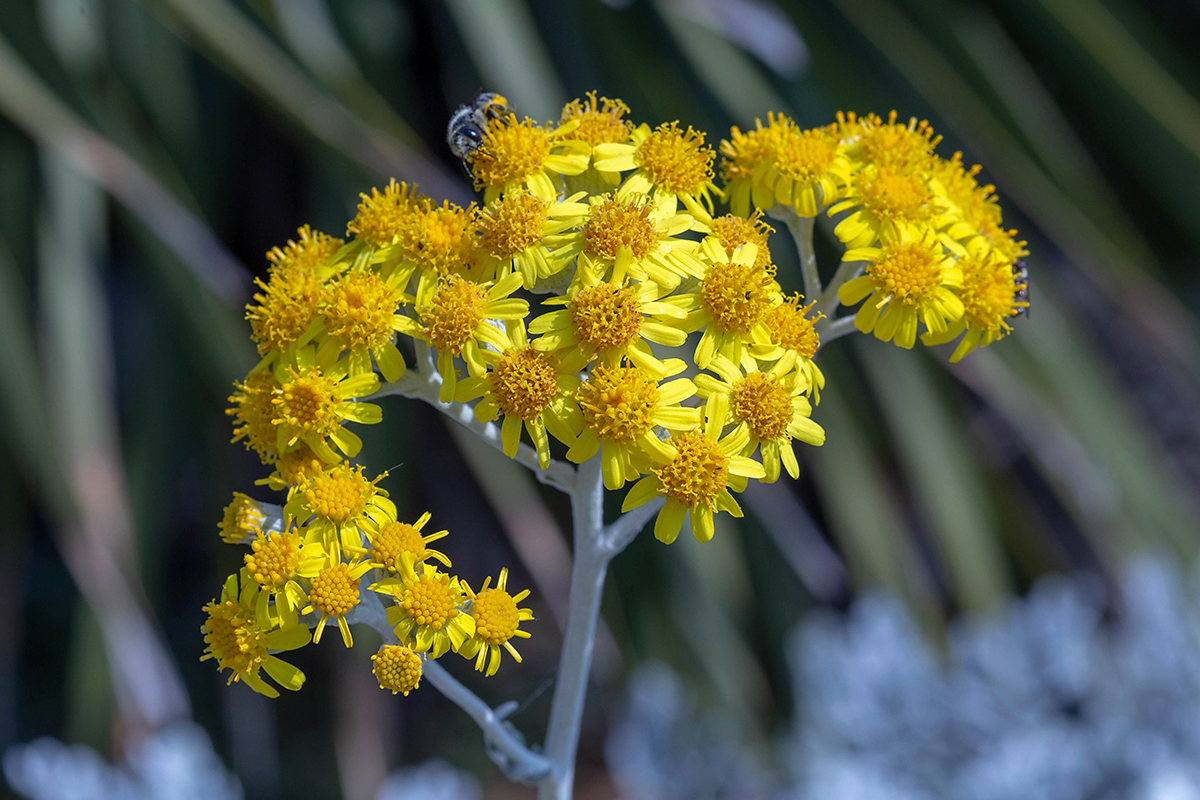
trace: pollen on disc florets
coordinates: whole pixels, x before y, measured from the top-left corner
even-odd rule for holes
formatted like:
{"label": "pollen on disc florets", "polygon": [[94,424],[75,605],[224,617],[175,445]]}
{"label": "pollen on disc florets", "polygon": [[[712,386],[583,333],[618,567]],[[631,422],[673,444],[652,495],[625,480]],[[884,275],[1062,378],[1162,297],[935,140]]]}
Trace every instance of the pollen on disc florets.
{"label": "pollen on disc florets", "polygon": [[412,691],[418,688],[422,673],[422,661],[420,656],[405,646],[384,644],[376,654],[371,656],[372,670],[382,689],[389,690],[394,694],[401,693],[406,696]]}
{"label": "pollen on disc florets", "polygon": [[629,287],[618,287],[611,284],[601,283],[578,291],[570,300],[568,307],[574,330],[583,343],[598,351],[606,350],[630,344],[640,336],[642,317],[642,305],[635,290]]}
{"label": "pollen on disc florets", "polygon": [[654,184],[675,193],[696,193],[713,178],[712,164],[714,153],[711,147],[706,147],[704,134],[696,131],[689,126],[686,132],[680,130],[678,122],[663,123],[639,146],[634,155],[635,161]]}
{"label": "pollen on disc florets", "polygon": [[402,554],[407,553],[413,556],[414,561],[418,561],[426,546],[421,533],[412,524],[396,521],[389,521],[380,527],[371,540],[371,558],[374,562],[382,564],[392,572],[400,572]]}
{"label": "pollen on disc florets", "polygon": [[427,626],[440,631],[447,622],[460,613],[456,607],[461,598],[449,586],[449,576],[440,574],[432,575],[423,572],[416,581],[407,583],[403,594],[399,601],[409,618],[418,625]]}
{"label": "pollen on disc florets", "polygon": [[276,448],[277,439],[274,422],[277,412],[274,396],[278,385],[269,369],[258,369],[248,374],[244,382],[235,382],[235,392],[227,399],[236,406],[225,411],[235,418],[233,442],[245,438],[247,447],[257,452],[264,461],[270,461],[277,455]]}
{"label": "pollen on disc florets", "polygon": [[291,380],[274,389],[272,401],[276,417],[272,422],[276,424],[284,424],[323,436],[333,433],[340,425],[340,418],[334,410],[342,401],[335,393],[336,382],[315,367],[302,373],[293,372]]}
{"label": "pollen on disc florets", "polygon": [[730,408],[736,422],[745,422],[754,436],[760,440],[773,441],[788,438],[787,429],[794,415],[794,410],[788,389],[782,382],[759,371],[753,371],[734,383],[730,398]]}
{"label": "pollen on disc florets", "polygon": [[549,357],[529,347],[525,347],[505,353],[495,367],[491,375],[492,390],[501,411],[508,416],[514,416],[524,421],[535,419],[557,395],[557,371]]}
{"label": "pollen on disc florets", "polygon": [[860,191],[862,204],[868,210],[884,218],[917,221],[931,217],[931,212],[928,205],[933,196],[926,182],[917,174],[907,173],[887,168],[880,168],[862,184]]}
{"label": "pollen on disc florets", "polygon": [[578,119],[579,124],[572,134],[572,138],[585,141],[594,147],[603,143],[623,143],[627,141],[633,128],[632,124],[623,117],[631,111],[622,100],[603,97],[597,102],[596,92],[587,92],[586,100],[573,100],[564,107],[561,117],[561,125]]}
{"label": "pollen on disc florets", "polygon": [[436,350],[457,355],[485,318],[487,298],[485,289],[479,285],[451,273],[440,281],[429,305],[420,309],[420,317],[424,326],[423,331],[429,342]]}
{"label": "pollen on disc florets", "polygon": [[691,508],[703,505],[713,508],[719,494],[726,486],[729,473],[729,459],[722,451],[718,443],[697,430],[672,436],[669,441],[677,449],[677,455],[669,464],[653,469],[661,484],[660,493]]}
{"label": "pollen on disc florets", "polygon": [[999,258],[990,250],[958,260],[963,273],[963,283],[958,293],[963,302],[967,319],[994,334],[999,334],[1009,329],[1006,319],[1017,314],[1021,306],[1013,304],[1018,285],[1011,266]]}
{"label": "pollen on disc florets", "polygon": [[914,302],[930,296],[944,281],[943,260],[938,244],[927,239],[904,244],[889,244],[878,258],[867,267],[867,272],[878,286],[900,299]]}
{"label": "pollen on disc florets", "polygon": [[815,318],[809,318],[808,314],[815,304],[815,301],[805,306],[800,306],[801,296],[797,293],[780,304],[773,307],[764,314],[763,321],[776,343],[787,349],[796,351],[801,357],[811,359],[819,348],[819,337],[813,323],[823,316],[819,312]]}
{"label": "pollen on disc florets", "polygon": [[503,187],[511,183],[522,181],[541,170],[546,158],[550,153],[552,145],[547,131],[527,117],[519,123],[514,114],[491,122],[481,144],[467,159],[477,191],[487,187]]}
{"label": "pollen on disc florets", "polygon": [[654,379],[635,367],[626,365],[615,367],[597,365],[577,391],[576,398],[584,417],[585,424],[594,431],[599,439],[622,443],[634,443],[654,425],[653,418],[661,394]]}
{"label": "pollen on disc florets", "polygon": [[359,587],[360,580],[352,577],[345,563],[338,563],[320,571],[312,578],[310,596],[313,607],[322,614],[334,617],[343,616],[360,602]]}
{"label": "pollen on disc florets", "polygon": [[733,262],[713,262],[701,286],[701,303],[722,331],[748,332],[763,316],[771,306],[775,271],[773,266],[744,265]]}
{"label": "pollen on disc florets", "polygon": [[639,260],[651,252],[658,243],[659,237],[657,226],[650,216],[652,208],[645,197],[620,200],[606,195],[604,200],[590,210],[583,228],[583,236],[587,251],[605,260],[615,260],[622,245],[629,247],[635,260]]}
{"label": "pollen on disc florets", "polygon": [[277,590],[283,587],[295,572],[300,560],[301,536],[289,531],[281,533],[259,533],[251,544],[252,552],[245,555],[244,559],[247,569],[256,582],[268,590]]}
{"label": "pollen on disc florets", "polygon": [[768,237],[775,229],[763,220],[761,211],[755,210],[751,217],[745,218],[730,214],[715,218],[709,226],[726,251],[727,255],[732,256],[736,249],[748,243],[754,243],[758,249],[754,266],[765,268],[772,264],[772,260],[768,245]]}
{"label": "pollen on disc florets", "polygon": [[410,188],[406,183],[397,183],[393,178],[383,192],[373,187],[370,197],[363,193],[355,218],[348,225],[348,231],[371,247],[379,247],[392,244],[405,233],[418,209],[419,202],[423,197],[416,192],[416,186]]}
{"label": "pollen on disc florets", "polygon": [[306,444],[299,443],[296,449],[285,453],[280,456],[274,465],[283,481],[292,486],[296,486],[306,482],[324,469],[321,462]]}
{"label": "pollen on disc florets", "polygon": [[344,240],[311,229],[310,225],[305,225],[298,229],[299,241],[289,240],[285,246],[273,248],[265,255],[269,262],[272,276],[281,275],[314,274],[327,265],[334,255],[344,244]]}
{"label": "pollen on disc florets", "polygon": [[889,114],[886,124],[878,115],[870,114],[860,120],[862,135],[858,148],[863,160],[879,165],[922,165],[929,160],[934,148],[941,140],[927,121],[918,121],[911,117],[906,124],[897,122],[898,114],[894,109]]}
{"label": "pollen on disc florets", "polygon": [[247,306],[246,319],[251,323],[251,339],[257,343],[259,354],[264,356],[273,351],[281,351],[298,340],[307,330],[316,316],[326,290],[322,281],[313,271],[290,270],[286,272],[275,272],[265,284],[260,278],[254,281],[263,291],[253,294],[254,303]]}
{"label": "pollen on disc florets", "polygon": [[374,273],[365,271],[353,271],[346,274],[335,284],[331,286],[321,307],[326,333],[348,348],[374,348],[393,340],[392,322],[403,292],[390,286]]}
{"label": "pollen on disc florets", "polygon": [[824,128],[801,130],[793,125],[788,135],[779,138],[774,160],[776,167],[780,173],[799,180],[806,180],[822,176],[827,172],[837,155],[837,143],[829,130]]}
{"label": "pollen on disc florets", "polygon": [[218,525],[222,540],[228,543],[237,543],[246,537],[260,534],[262,524],[267,519],[258,503],[245,494],[235,492],[231,503],[224,508],[223,519]]}
{"label": "pollen on disc florets", "polygon": [[508,195],[483,210],[479,219],[480,239],[479,244],[485,251],[498,258],[510,258],[538,243],[542,238],[550,202],[526,192]]}
{"label": "pollen on disc florets", "polygon": [[410,215],[402,239],[404,255],[421,268],[434,271],[444,275],[462,266],[471,259],[477,242],[477,227],[478,211],[473,203],[465,209],[447,201],[438,206],[425,199],[418,206],[416,212]]}
{"label": "pollen on disc florets", "polygon": [[229,684],[241,675],[255,672],[267,653],[266,634],[259,626],[253,612],[234,602],[227,600],[223,602],[211,602],[204,607],[209,616],[201,628],[206,646],[205,658],[215,658],[219,669],[232,669]]}
{"label": "pollen on disc florets", "polygon": [[731,130],[731,140],[721,141],[720,148],[722,156],[721,169],[722,178],[727,182],[750,179],[758,166],[773,160],[781,137],[794,123],[785,117],[771,112],[768,116],[768,127],[762,127],[760,121],[754,130],[743,132],[735,125]]}
{"label": "pollen on disc florets", "polygon": [[302,490],[308,508],[314,513],[333,522],[345,522],[361,515],[376,492],[375,483],[384,476],[382,474],[373,481],[365,479],[361,465],[354,469],[342,463],[311,477]]}
{"label": "pollen on disc florets", "polygon": [[514,635],[519,625],[519,612],[516,601],[507,591],[497,588],[489,588],[479,593],[473,601],[470,612],[475,621],[475,634],[488,645],[502,645]]}

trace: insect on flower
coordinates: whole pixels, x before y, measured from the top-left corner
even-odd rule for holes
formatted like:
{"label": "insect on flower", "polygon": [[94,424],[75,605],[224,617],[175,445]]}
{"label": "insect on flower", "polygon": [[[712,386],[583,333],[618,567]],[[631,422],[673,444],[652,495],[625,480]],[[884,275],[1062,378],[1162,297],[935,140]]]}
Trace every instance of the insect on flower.
{"label": "insect on flower", "polygon": [[452,116],[447,128],[447,142],[451,151],[467,165],[467,159],[481,144],[491,121],[498,119],[512,112],[506,98],[496,93],[479,91],[469,103],[461,105]]}
{"label": "insect on flower", "polygon": [[1014,279],[1015,289],[1013,301],[1016,309],[1015,317],[1028,313],[1030,302],[1029,275],[1027,265],[1024,259],[1019,258],[1012,265]]}

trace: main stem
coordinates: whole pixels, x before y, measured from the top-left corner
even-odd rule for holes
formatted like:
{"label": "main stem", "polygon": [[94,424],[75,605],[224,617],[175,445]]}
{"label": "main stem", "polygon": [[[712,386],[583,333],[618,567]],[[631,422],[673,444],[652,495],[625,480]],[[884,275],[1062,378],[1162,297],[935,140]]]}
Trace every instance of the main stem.
{"label": "main stem", "polygon": [[545,753],[552,765],[551,773],[539,785],[538,800],[570,800],[573,789],[576,754],[606,572],[612,553],[603,540],[603,487],[599,455],[579,466],[575,488],[571,497],[575,547],[567,622],[545,745]]}

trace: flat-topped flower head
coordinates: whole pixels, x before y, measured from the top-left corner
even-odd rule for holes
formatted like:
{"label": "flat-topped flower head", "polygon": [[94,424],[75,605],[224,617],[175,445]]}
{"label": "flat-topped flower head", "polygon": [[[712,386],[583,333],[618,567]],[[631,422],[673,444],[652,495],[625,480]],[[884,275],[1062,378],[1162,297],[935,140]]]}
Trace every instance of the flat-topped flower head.
{"label": "flat-topped flower head", "polygon": [[935,147],[941,140],[927,121],[918,121],[914,116],[903,123],[898,122],[898,113],[894,110],[889,113],[886,121],[874,113],[859,117],[852,112],[837,115],[838,122],[835,127],[856,165],[868,165],[897,168],[903,170],[925,170],[929,168]]}
{"label": "flat-topped flower head", "polygon": [[207,619],[201,628],[206,647],[201,661],[215,659],[219,670],[230,669],[229,684],[239,680],[261,694],[271,697],[279,697],[278,691],[264,681],[260,673],[264,671],[283,688],[296,691],[304,684],[305,676],[301,671],[270,653],[297,649],[309,643],[311,637],[307,626],[298,623],[295,614],[276,615],[263,624],[256,613],[259,591],[256,582],[243,576],[240,593],[237,575],[230,575],[225,584],[219,601],[215,599],[204,607]]}
{"label": "flat-topped flower head", "polygon": [[489,588],[491,578],[487,578],[478,594],[474,593],[464,582],[463,587],[470,599],[469,612],[475,623],[475,634],[456,651],[466,659],[474,658],[476,671],[484,671],[486,663],[486,675],[490,677],[496,673],[501,661],[501,649],[507,650],[515,661],[519,663],[523,660],[511,643],[512,638],[530,638],[530,633],[519,628],[520,622],[535,619],[529,608],[519,608],[518,604],[529,596],[529,590],[524,590],[512,596],[507,589],[508,569],[502,568],[495,587]]}
{"label": "flat-topped flower head", "polygon": [[313,635],[313,642],[318,644],[329,619],[336,619],[345,647],[350,648],[353,642],[346,615],[360,603],[360,580],[373,566],[371,562],[354,560],[348,563],[343,561],[338,543],[334,540],[326,558],[306,560],[298,572],[310,581],[306,606],[301,610],[302,614],[320,614]]}
{"label": "flat-topped flower head", "polygon": [[362,466],[353,467],[343,462],[312,476],[298,488],[284,509],[285,516],[307,526],[308,540],[322,542],[328,546],[333,542],[340,541],[343,548],[349,552],[362,552],[364,538],[369,541],[381,526],[396,519],[396,509],[385,490],[378,487],[378,482],[388,475],[384,472],[372,480],[365,478]]}
{"label": "flat-topped flower head", "polygon": [[312,335],[311,328],[316,318],[318,308],[326,293],[325,282],[337,271],[332,262],[343,241],[303,226],[299,230],[300,241],[289,240],[283,248],[275,247],[266,255],[271,264],[268,282],[254,280],[263,291],[254,295],[253,302],[247,306],[246,319],[251,323],[252,339],[257,343],[259,354],[271,362],[286,354],[289,349]]}
{"label": "flat-topped flower head", "polygon": [[484,190],[485,203],[490,203],[502,194],[524,187],[531,193],[549,202],[555,201],[559,193],[556,183],[561,175],[578,175],[587,168],[590,147],[587,143],[569,138],[577,127],[573,121],[550,130],[527,118],[519,122],[514,114],[504,117],[491,121],[481,144],[467,159],[477,190]]}
{"label": "flat-topped flower head", "polygon": [[899,236],[898,229],[903,226],[943,227],[946,223],[947,205],[937,194],[927,172],[903,167],[871,165],[862,169],[853,176],[847,191],[847,198],[829,209],[830,216],[849,210],[853,211],[838,223],[834,234],[851,250],[865,247]]}
{"label": "flat-topped flower head", "polygon": [[1030,305],[1026,299],[1028,286],[1024,273],[980,237],[968,242],[967,255],[957,261],[963,276],[962,284],[957,293],[964,305],[964,314],[961,319],[950,323],[946,331],[940,334],[927,333],[921,337],[924,344],[931,345],[949,342],[966,332],[950,359],[953,364],[978,347],[988,345],[1011,332],[1009,321]]}
{"label": "flat-topped flower head", "polygon": [[244,556],[245,572],[260,586],[260,591],[275,600],[276,604],[293,611],[301,605],[305,595],[298,582],[299,572],[303,563],[315,558],[320,559],[326,555],[321,543],[305,543],[302,534],[290,529],[283,531],[259,532],[251,543],[251,552]]}
{"label": "flat-topped flower head", "polygon": [[442,380],[440,400],[449,403],[454,397],[459,375],[454,359],[461,356],[470,375],[478,378],[486,374],[486,365],[483,359],[483,344],[502,350],[511,344],[505,331],[491,324],[489,320],[521,320],[528,314],[528,301],[509,297],[521,286],[522,278],[519,273],[513,273],[493,284],[478,284],[455,275],[448,275],[441,281],[427,303],[417,308],[421,323],[405,322],[402,331],[425,341],[437,352],[437,368]]}
{"label": "flat-topped flower head", "polygon": [[384,644],[377,653],[371,656],[372,670],[382,689],[391,691],[393,695],[401,692],[405,697],[412,691],[418,688],[422,674],[422,657],[405,646]]}
{"label": "flat-topped flower head", "polygon": [[400,573],[402,560],[409,559],[414,565],[432,558],[437,560],[448,568],[452,565],[449,559],[443,552],[428,548],[428,544],[449,535],[447,529],[424,535],[421,532],[432,516],[427,511],[414,523],[395,521],[389,521],[380,526],[371,539],[369,554],[372,561],[391,573]]}
{"label": "flat-topped flower head", "polygon": [[708,265],[697,291],[668,298],[668,302],[690,312],[684,324],[687,331],[704,330],[693,357],[696,365],[704,369],[718,352],[739,364],[747,353],[747,346],[770,346],[770,333],[762,322],[768,310],[778,302],[779,293],[774,266],[758,266],[757,247],[753,244],[742,245],[730,258],[723,246],[713,237],[707,237],[701,245],[701,253]]}
{"label": "flat-topped flower head", "polygon": [[478,240],[478,210],[473,203],[465,209],[446,200],[439,206],[430,201],[422,201],[409,219],[408,224],[399,244],[403,259],[388,276],[389,283],[406,289],[413,271],[420,271],[415,297],[418,304],[425,304],[435,289],[440,278],[453,273],[476,280],[483,278],[476,251]]}
{"label": "flat-topped flower head", "polygon": [[329,440],[348,456],[355,457],[361,448],[360,438],[342,426],[348,421],[370,424],[382,421],[382,411],[378,405],[353,400],[378,390],[378,377],[373,373],[350,376],[348,362],[343,360],[324,370],[314,365],[312,355],[301,351],[300,367],[289,367],[290,378],[272,390],[273,418],[271,422],[275,428],[277,451],[283,453],[294,448],[300,443],[305,444],[326,463],[336,462],[338,457],[329,446]]}
{"label": "flat-topped flower head", "polygon": [[813,324],[824,316],[819,312],[811,314],[816,301],[802,306],[802,297],[796,292],[766,312],[763,321],[770,334],[772,346],[768,348],[753,348],[751,354],[757,361],[776,364],[774,368],[787,372],[796,369],[799,389],[809,394],[814,405],[819,402],[819,391],[826,385],[823,374],[813,359],[820,346],[819,336]]}
{"label": "flat-topped flower head", "polygon": [[675,540],[686,516],[690,515],[692,531],[697,540],[703,542],[711,539],[714,533],[713,515],[721,509],[736,517],[742,516],[742,511],[730,492],[744,490],[748,478],[764,478],[765,472],[761,464],[741,455],[749,443],[749,433],[740,425],[730,435],[720,438],[728,420],[729,402],[727,394],[713,393],[705,404],[705,428],[673,435],[664,442],[675,450],[675,456],[668,462],[653,469],[652,474],[638,481],[628,492],[622,506],[623,512],[642,505],[657,497],[665,497],[665,502],[656,519],[655,537],[668,544]]}
{"label": "flat-topped flower head", "polygon": [[529,326],[530,333],[543,334],[533,341],[533,348],[556,355],[566,372],[579,372],[594,359],[613,367],[627,358],[657,380],[667,377],[668,365],[655,357],[646,341],[674,347],[684,344],[687,335],[680,326],[687,314],[676,306],[656,301],[662,290],[653,281],[625,286],[602,283],[574,290],[565,295],[544,301],[545,305],[566,305],[565,309],[552,311],[537,318]]}
{"label": "flat-topped flower head", "polygon": [[591,207],[566,246],[558,250],[565,258],[578,254],[578,266],[572,286],[581,287],[607,282],[620,286],[629,281],[651,281],[668,290],[677,286],[684,275],[698,275],[703,267],[690,255],[697,245],[693,242],[676,238],[679,234],[691,229],[694,221],[690,215],[674,213],[674,208],[654,206],[647,195],[623,191],[590,198]]}
{"label": "flat-topped flower head", "polygon": [[239,544],[249,540],[260,534],[262,527],[268,520],[261,505],[245,494],[235,491],[232,501],[225,507],[222,519],[218,526],[221,539],[226,543]]}
{"label": "flat-topped flower head", "polygon": [[330,285],[320,305],[320,315],[324,341],[318,352],[318,361],[334,360],[339,353],[349,350],[350,375],[371,373],[372,369],[372,355],[386,381],[397,381],[406,371],[405,362],[394,342],[396,328],[405,324],[397,319],[399,307],[404,298],[403,292],[382,279],[375,272],[364,270],[349,270]]}
{"label": "flat-topped flower head", "polygon": [[[696,388],[689,379],[682,378],[660,386],[655,378],[634,365],[606,366],[598,363],[575,394],[583,418],[583,430],[566,456],[573,462],[582,463],[600,452],[604,485],[611,490],[620,489],[627,481],[636,479],[653,465],[669,462],[675,454],[671,446],[663,443],[654,433],[655,426],[682,432],[698,427],[701,421],[699,409],[681,407],[679,403],[695,394]],[[684,363],[675,359],[675,368],[682,371]]]}
{"label": "flat-topped flower head", "polygon": [[259,367],[248,374],[244,382],[234,382],[235,392],[227,400],[235,406],[226,410],[227,415],[234,417],[234,435],[232,441],[245,440],[246,447],[256,452],[264,463],[273,463],[281,451],[277,446],[277,433],[274,421],[277,415],[273,395],[279,387],[270,369]]}
{"label": "flat-topped flower head", "polygon": [[521,275],[523,288],[533,289],[538,282],[561,272],[570,261],[550,249],[563,241],[562,233],[575,225],[588,209],[586,204],[577,202],[583,195],[576,195],[554,204],[523,190],[507,194],[482,210],[479,222],[479,246],[482,253],[483,273],[502,279],[515,272]]}
{"label": "flat-topped flower head", "polygon": [[468,599],[458,578],[439,571],[427,562],[415,566],[406,559],[402,559],[400,577],[388,577],[372,585],[371,589],[394,598],[395,604],[387,608],[387,619],[400,641],[417,653],[427,653],[435,660],[451,649],[457,652],[475,632],[475,622],[471,615],[463,612],[462,608]]}
{"label": "flat-topped flower head", "polygon": [[568,103],[563,109],[560,120],[561,124],[576,122],[577,126],[572,133],[572,138],[586,142],[593,148],[598,145],[608,143],[623,144],[629,140],[634,126],[624,117],[631,111],[622,100],[603,97],[597,101],[596,91],[587,92],[585,99],[576,99]]}
{"label": "flat-topped flower head", "polygon": [[455,398],[456,402],[467,402],[480,398],[474,409],[474,416],[481,421],[491,421],[502,414],[501,436],[503,451],[511,458],[517,455],[522,427],[528,432],[537,452],[540,466],[545,469],[550,461],[548,432],[569,446],[573,444],[582,421],[578,407],[571,396],[581,383],[577,375],[566,371],[558,360],[530,346],[522,322],[518,321],[508,326],[512,345],[501,353],[485,352],[482,357],[492,366],[485,378],[468,377],[459,382]]}
{"label": "flat-topped flower head", "polygon": [[944,246],[945,242],[931,231],[904,227],[898,238],[888,242],[881,248],[864,248],[848,251],[843,260],[869,262],[864,275],[851,279],[840,287],[838,297],[842,304],[849,306],[866,299],[855,316],[855,326],[864,333],[874,332],[875,336],[884,341],[894,340],[900,347],[911,348],[915,343],[918,319],[935,335],[945,334],[949,323],[963,318],[964,309],[962,301],[955,292],[962,284],[962,272]]}
{"label": "flat-topped flower head", "polygon": [[411,188],[405,183],[397,183],[393,178],[381,193],[376,187],[371,190],[371,195],[362,194],[355,218],[348,224],[347,231],[368,247],[379,248],[397,243],[405,236],[425,197],[417,193],[415,185]]}
{"label": "flat-topped flower head", "polygon": [[697,375],[696,384],[699,394],[706,398],[719,394],[727,395],[731,419],[738,427],[732,435],[740,435],[743,427],[748,435],[748,443],[742,455],[752,455],[759,445],[765,472],[764,482],[776,482],[780,474],[781,463],[793,478],[799,477],[799,468],[792,446],[793,437],[811,445],[822,445],[825,438],[824,430],[810,419],[812,407],[802,393],[804,382],[801,375],[777,365],[766,372],[758,370],[745,371],[719,355],[708,368],[721,376]]}
{"label": "flat-topped flower head", "polygon": [[593,164],[598,172],[614,174],[634,170],[621,187],[622,194],[647,194],[653,197],[654,205],[667,213],[675,213],[680,201],[696,216],[710,216],[712,208],[714,150],[705,144],[704,134],[689,127],[684,132],[677,121],[663,124],[652,131],[645,125],[633,131],[629,144],[608,143],[595,146],[593,153]]}

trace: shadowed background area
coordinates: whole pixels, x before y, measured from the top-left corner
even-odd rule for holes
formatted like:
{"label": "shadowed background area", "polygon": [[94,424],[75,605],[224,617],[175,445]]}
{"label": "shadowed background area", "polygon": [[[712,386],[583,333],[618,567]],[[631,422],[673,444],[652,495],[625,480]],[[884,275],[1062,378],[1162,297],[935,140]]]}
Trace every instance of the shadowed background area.
{"label": "shadowed background area", "polygon": [[[341,236],[361,193],[394,177],[465,205],[475,194],[443,141],[450,113],[482,87],[505,94],[520,112],[545,122],[587,90],[626,101],[636,122],[678,121],[707,132],[712,145],[774,109],[808,127],[830,123],[839,109],[927,118],[942,136],[941,156],[960,150],[997,186],[1006,221],[1028,240],[1033,307],[1012,336],[951,366],[942,351],[903,352],[865,336],[842,339],[820,352],[829,384],[812,416],[829,434],[824,448],[802,448],[802,479],[751,487],[744,521],[719,520],[714,541],[663,546],[645,534],[614,562],[580,755],[579,797],[617,797],[603,746],[634,666],[656,658],[769,760],[771,735],[796,725],[787,639],[815,606],[842,612],[867,590],[891,592],[938,653],[953,615],[993,611],[1048,572],[1083,571],[1103,617],[1122,618],[1124,565],[1143,551],[1190,565],[1200,538],[1200,362],[1195,315],[1200,224],[1200,6],[1164,0],[1030,0],[982,2],[911,0],[560,2],[540,0],[10,0],[0,3],[0,705],[0,749],[46,735],[91,746],[112,761],[170,720],[193,716],[251,798],[373,798],[390,770],[438,756],[479,777],[487,797],[527,797],[489,763],[474,724],[428,685],[404,699],[379,691],[368,666],[379,641],[364,629],[349,653],[334,638],[295,654],[309,681],[301,692],[270,702],[200,663],[202,609],[240,558],[215,533],[223,505],[266,473],[231,435],[226,396],[257,359],[242,311],[270,248],[294,237],[301,223]],[[366,431],[363,458],[409,520],[428,510],[458,568],[474,582],[510,563],[515,586],[533,588],[534,638],[486,685],[464,662],[450,666],[489,703],[521,702],[513,721],[533,742],[542,740],[571,564],[566,500],[417,401],[384,399],[385,422]],[[771,239],[781,282],[790,292],[802,283],[789,238]],[[829,227],[818,227],[818,257],[827,275],[839,256]]]}

